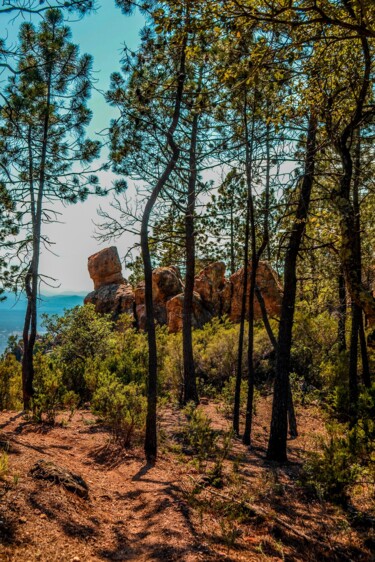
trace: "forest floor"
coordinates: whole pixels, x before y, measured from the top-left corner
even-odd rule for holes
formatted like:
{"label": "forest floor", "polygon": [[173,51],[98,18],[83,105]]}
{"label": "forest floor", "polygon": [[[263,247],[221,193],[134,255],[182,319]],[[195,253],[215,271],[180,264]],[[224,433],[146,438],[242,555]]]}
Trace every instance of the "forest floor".
{"label": "forest floor", "polygon": [[[181,445],[178,437],[187,418],[178,410],[167,407],[162,411],[160,456],[155,467],[145,465],[141,445],[124,452],[111,439],[111,435],[88,410],[78,410],[70,421],[68,413],[61,413],[54,427],[28,422],[20,412],[0,412],[0,442],[8,441],[8,472],[0,483],[0,561],[74,562],[135,560],[144,561],[267,561],[271,560],[308,561],[374,561],[374,528],[367,523],[375,519],[366,492],[359,492],[348,510],[308,495],[298,479],[308,452],[316,449],[319,438],[325,432],[321,414],[314,405],[298,409],[299,437],[289,442],[289,464],[281,467],[265,461],[271,401],[264,397],[259,400],[253,428],[253,447],[249,450],[234,438],[223,463],[222,487],[216,488],[207,483],[208,465],[197,466],[197,461]],[[56,483],[34,479],[28,472],[39,459],[51,461],[81,476],[89,486],[89,498],[84,500]],[[214,429],[226,432],[231,426],[218,403],[208,402],[201,406],[212,420]],[[366,525],[356,514],[365,512],[368,516]]]}

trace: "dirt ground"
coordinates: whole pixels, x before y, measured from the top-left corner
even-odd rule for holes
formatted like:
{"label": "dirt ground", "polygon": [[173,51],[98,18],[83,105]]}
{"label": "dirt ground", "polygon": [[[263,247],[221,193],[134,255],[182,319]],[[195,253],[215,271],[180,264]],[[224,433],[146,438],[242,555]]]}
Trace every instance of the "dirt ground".
{"label": "dirt ground", "polygon": [[[124,451],[112,442],[109,432],[101,426],[89,410],[79,410],[69,422],[67,413],[61,413],[54,427],[29,423],[20,412],[0,412],[0,441],[9,441],[8,474],[0,484],[0,561],[80,562],[136,560],[141,561],[259,561],[278,560],[301,561],[374,561],[374,528],[352,515],[359,507],[351,506],[351,513],[331,504],[307,496],[297,478],[307,452],[316,447],[317,437],[324,433],[321,417],[313,407],[299,409],[299,437],[290,442],[289,464],[281,468],[264,461],[271,400],[262,398],[257,408],[253,432],[253,446],[250,451],[238,440],[234,440],[224,467],[224,486],[220,489],[196,486],[202,477],[192,457],[182,450],[176,437],[184,421],[183,413],[168,407],[162,413],[160,455],[155,468],[145,465],[141,446]],[[89,486],[89,499],[83,499],[54,483],[32,478],[28,471],[39,459],[50,460],[81,476]],[[218,404],[208,402],[202,406],[211,418],[216,429],[228,431],[229,423]],[[243,510],[241,517],[232,517],[236,508]]]}

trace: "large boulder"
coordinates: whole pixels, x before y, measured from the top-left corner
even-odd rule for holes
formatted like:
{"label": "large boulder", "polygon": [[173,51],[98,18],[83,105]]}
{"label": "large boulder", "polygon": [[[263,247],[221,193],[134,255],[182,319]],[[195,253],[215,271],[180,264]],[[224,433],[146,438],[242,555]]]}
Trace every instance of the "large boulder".
{"label": "large boulder", "polygon": [[179,268],[171,265],[170,267],[161,267],[154,270],[152,276],[153,298],[155,319],[159,324],[163,325],[167,324],[167,315],[166,304],[170,299],[184,291],[184,289]]}
{"label": "large boulder", "polygon": [[144,330],[146,326],[146,322],[145,299],[145,285],[143,281],[137,285],[134,291],[135,303],[135,316],[136,324],[138,329]]}
{"label": "large boulder", "polygon": [[124,282],[121,284],[114,284],[104,285],[90,293],[85,297],[84,302],[86,304],[90,303],[94,305],[96,312],[112,314],[113,318],[116,319],[120,314],[125,313],[133,315],[135,302],[134,293],[132,287]]}
{"label": "large boulder", "polygon": [[90,276],[94,283],[94,289],[96,290],[105,285],[117,284],[118,285],[124,283],[124,279],[122,275],[122,268],[117,249],[116,247],[109,247],[111,248],[106,248],[94,254],[88,258],[88,268]]}
{"label": "large boulder", "polygon": [[132,287],[123,279],[121,264],[116,247],[111,247],[102,250],[93,255],[88,258],[88,268],[90,276],[94,283],[94,291],[88,294],[84,300],[85,304],[90,303],[95,305],[95,308],[98,313],[110,313],[115,320],[121,313],[134,314],[134,295]]}
{"label": "large boulder", "polygon": [[[267,262],[261,261],[258,265],[256,279],[256,283],[262,294],[267,312],[271,317],[280,315],[282,298],[282,288],[278,278],[275,272]],[[240,321],[242,305],[242,300],[244,281],[244,268],[241,268],[230,277],[232,288],[231,306],[229,315],[232,322],[236,323]],[[251,273],[251,264],[248,265],[248,278],[246,290],[246,316],[248,315],[249,303],[250,277]],[[257,298],[255,298],[254,305],[254,313],[256,318],[262,318],[262,313]]]}
{"label": "large boulder", "polygon": [[225,287],[226,283],[225,276],[225,264],[222,262],[214,262],[203,269],[195,279],[194,289],[200,296],[205,306],[213,315],[217,316],[221,315],[222,304],[221,301],[221,293]]}
{"label": "large boulder", "polygon": [[[153,293],[154,315],[155,319],[158,324],[163,325],[167,324],[167,315],[166,304],[169,300],[183,291],[183,286],[179,269],[174,266],[168,267],[161,267],[152,271],[152,287]],[[139,329],[145,329],[146,325],[145,292],[145,286],[144,281],[141,281],[134,290],[135,302],[135,310],[136,322]]]}
{"label": "large boulder", "polygon": [[[182,293],[173,297],[166,302],[167,322],[169,332],[174,333],[181,331],[183,326],[183,316],[184,294]],[[194,291],[193,298],[193,307],[192,324],[193,328],[202,328],[205,323],[210,321],[213,316],[209,310],[205,306],[199,294]]]}

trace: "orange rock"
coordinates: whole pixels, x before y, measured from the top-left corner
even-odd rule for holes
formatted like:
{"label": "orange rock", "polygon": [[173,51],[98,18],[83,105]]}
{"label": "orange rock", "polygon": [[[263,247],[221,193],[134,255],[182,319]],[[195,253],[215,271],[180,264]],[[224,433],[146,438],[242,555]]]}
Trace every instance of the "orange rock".
{"label": "orange rock", "polygon": [[[171,333],[175,333],[181,331],[183,326],[183,314],[184,294],[182,293],[173,297],[166,302],[167,322],[168,328]],[[207,308],[205,308],[203,301],[198,293],[194,292],[193,299],[193,309],[192,324],[194,328],[202,328],[205,323],[211,320],[213,316]]]}
{"label": "orange rock", "polygon": [[[146,321],[144,282],[139,283],[135,290],[124,280],[121,271],[121,264],[116,248],[112,247],[103,250],[90,257],[88,262],[90,275],[94,282],[95,290],[85,298],[85,303],[93,303],[99,313],[111,313],[115,319],[122,313],[133,314],[138,328],[145,329]],[[201,327],[214,316],[228,315],[233,322],[239,322],[241,313],[244,272],[243,268],[232,275],[229,280],[225,278],[225,264],[221,262],[214,262],[203,269],[196,277],[193,304],[193,327]],[[171,332],[176,332],[182,329],[183,317],[183,294],[184,288],[179,269],[175,266],[155,268],[152,275],[154,312],[156,323],[163,325],[167,324]],[[257,274],[257,284],[262,293],[269,316],[279,316],[281,307],[282,289],[276,274],[267,262],[259,262]],[[255,298],[255,316],[261,319],[261,308]],[[250,281],[248,280],[246,293],[248,297]],[[249,279],[251,268],[249,264]]]}
{"label": "orange rock", "polygon": [[84,302],[86,304],[91,303],[95,305],[96,312],[101,313],[111,313],[115,319],[121,314],[124,313],[134,315],[134,293],[130,285],[124,283],[122,284],[116,284],[104,285],[86,296]]}
{"label": "orange rock", "polygon": [[[177,295],[183,291],[183,286],[179,269],[174,266],[169,267],[161,267],[154,270],[152,274],[152,282],[154,310],[155,321],[162,325],[167,324],[167,317],[166,304],[168,300]],[[144,280],[137,285],[134,292],[135,296],[135,310],[137,325],[140,329],[145,329],[146,321],[146,314],[144,301],[145,297]]]}
{"label": "orange rock", "polygon": [[203,302],[213,315],[220,315],[221,311],[221,303],[220,292],[224,289],[226,281],[225,278],[225,264],[222,262],[214,262],[203,269],[195,279],[195,284],[194,289],[200,296]]}
{"label": "orange rock", "polygon": [[[282,292],[282,287],[275,272],[267,262],[261,261],[258,266],[256,280],[257,285],[262,293],[267,311],[270,316],[279,316],[281,310]],[[229,316],[232,322],[236,323],[240,321],[242,302],[244,275],[244,268],[242,268],[230,277],[230,281],[232,285],[231,307]],[[248,314],[249,302],[248,295],[249,297],[251,266],[249,263],[248,270],[248,279],[246,291],[246,314]],[[256,318],[261,318],[262,314],[258,301],[255,296],[254,314]]]}
{"label": "orange rock", "polygon": [[88,268],[90,276],[94,283],[94,288],[95,290],[105,285],[114,284],[120,284],[124,283],[121,264],[116,247],[112,247],[101,250],[88,258]]}

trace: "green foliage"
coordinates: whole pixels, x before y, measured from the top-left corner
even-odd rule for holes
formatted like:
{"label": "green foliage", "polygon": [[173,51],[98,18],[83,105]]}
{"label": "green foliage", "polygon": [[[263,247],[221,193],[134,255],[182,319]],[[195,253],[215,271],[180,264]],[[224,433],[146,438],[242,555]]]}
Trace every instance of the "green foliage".
{"label": "green foliage", "polygon": [[72,413],[78,402],[78,396],[72,391],[67,392],[63,382],[63,371],[57,358],[51,355],[43,355],[38,352],[35,358],[35,395],[33,398],[33,412],[34,418],[38,421],[46,421],[47,423],[54,424],[58,409],[67,404]]}
{"label": "green foliage", "polygon": [[188,422],[184,430],[184,439],[197,459],[199,469],[201,469],[210,457],[212,457],[217,451],[217,446],[218,434],[211,426],[211,421],[199,407],[197,408],[193,402],[190,402],[185,408],[185,412]]}
{"label": "green foliage", "polygon": [[116,440],[119,441],[126,447],[130,446],[136,430],[142,431],[144,427],[146,414],[146,399],[144,395],[144,389],[140,386],[134,383],[125,385],[118,380],[114,375],[107,372],[100,375],[98,382],[98,386],[93,396],[92,403],[92,409],[111,429]]}
{"label": "green foliage", "polygon": [[5,451],[0,454],[0,481],[5,479],[7,475],[9,470],[8,455]]}
{"label": "green foliage", "polygon": [[52,353],[60,365],[62,372],[62,382],[67,389],[75,392],[83,402],[90,399],[90,394],[86,384],[85,373],[87,365],[104,358],[109,355],[114,346],[112,335],[113,324],[108,316],[96,314],[94,305],[79,306],[67,311],[63,317],[52,316],[44,318],[44,325],[48,331],[45,340],[45,347],[52,347]]}
{"label": "green foliage", "polygon": [[303,470],[302,480],[305,485],[316,493],[320,498],[343,504],[347,503],[349,489],[355,482],[359,472],[359,467],[353,460],[349,439],[340,435],[331,430],[328,441],[322,444],[322,453],[317,453],[311,454],[309,460],[305,464]]}
{"label": "green foliage", "polygon": [[0,362],[0,410],[8,409],[12,409],[16,410],[21,408],[22,404],[22,395],[21,372],[21,365],[12,354],[7,354]]}
{"label": "green foliage", "polygon": [[194,353],[197,370],[201,375],[205,382],[219,389],[223,387],[224,383],[234,375],[236,364],[238,345],[238,326],[235,326],[226,320],[222,321],[216,318],[199,330],[194,332]]}

